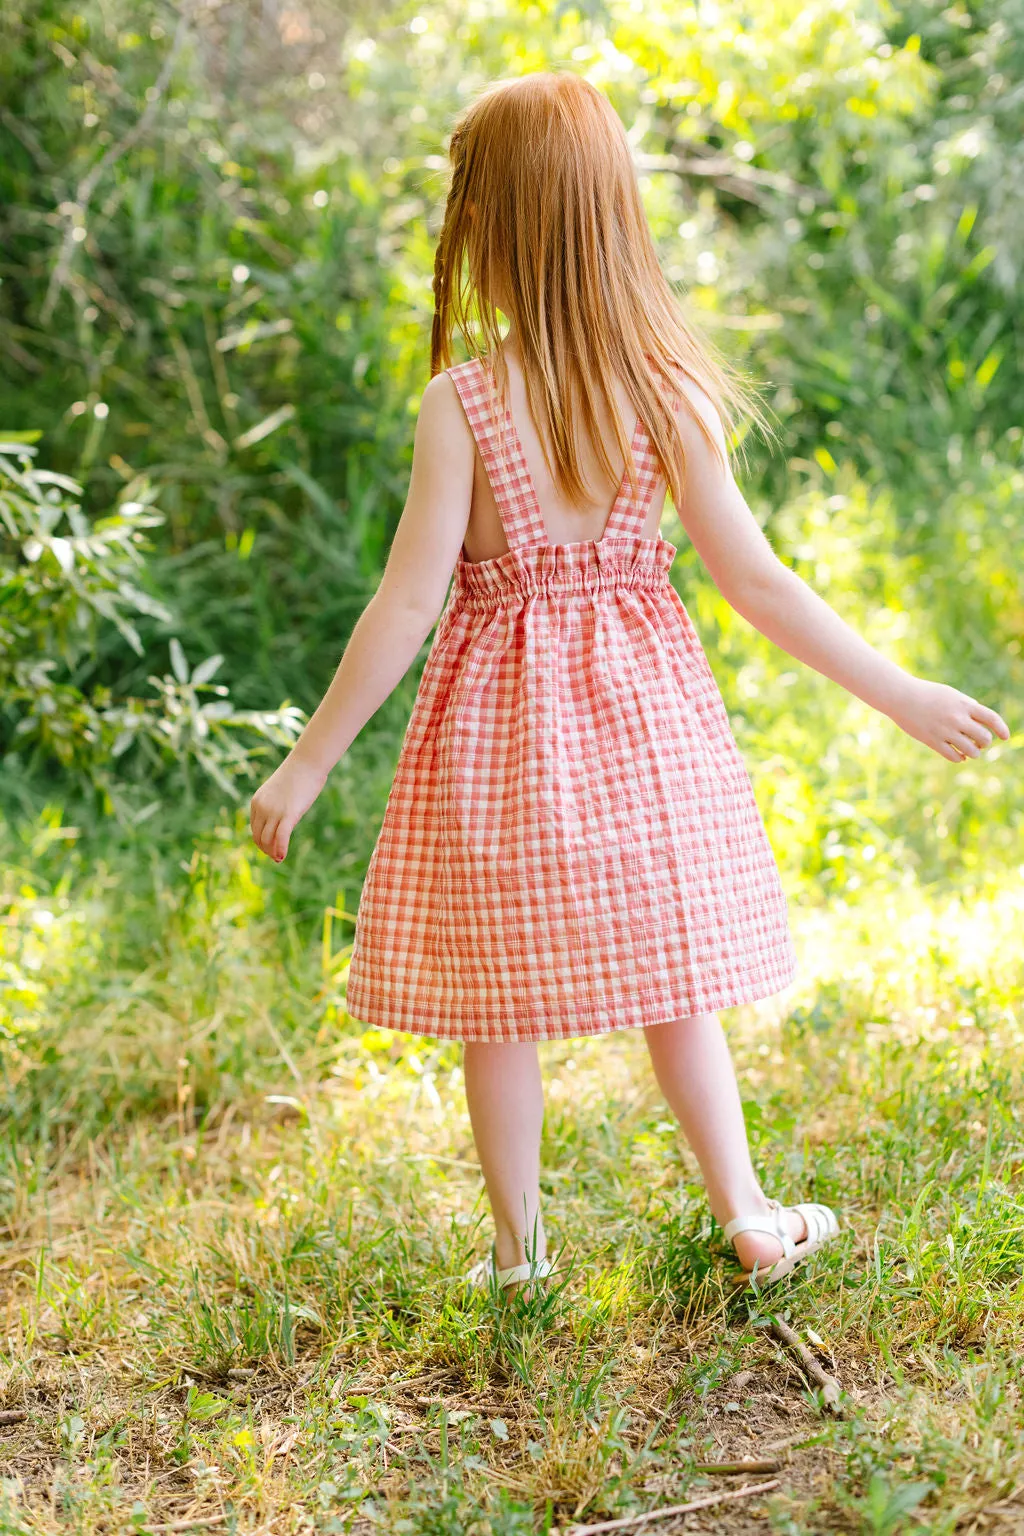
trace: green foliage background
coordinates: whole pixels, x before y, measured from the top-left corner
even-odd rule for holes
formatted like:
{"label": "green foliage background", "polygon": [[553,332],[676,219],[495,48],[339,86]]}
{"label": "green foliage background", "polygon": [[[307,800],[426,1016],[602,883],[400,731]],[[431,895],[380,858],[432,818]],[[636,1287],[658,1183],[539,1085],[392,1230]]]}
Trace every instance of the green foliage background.
{"label": "green foliage background", "polygon": [[[1024,1480],[1020,1307],[1022,780],[1022,325],[1024,0],[696,0],[690,4],[467,0],[8,0],[0,9],[0,1206],[4,1532],[219,1527],[339,1531],[365,1515],[380,1530],[524,1532],[706,1492],[701,1461],[791,1444],[767,1518],[780,1531],[954,1529],[1010,1513]],[[688,310],[756,380],[779,423],[782,454],[748,437],[742,488],[779,555],[887,655],[998,708],[1014,734],[976,759],[951,765],[759,636],[718,594],[668,507],[676,583],[709,653],[782,870],[802,965],[792,995],[727,1020],[758,1177],[777,1196],[832,1202],[844,1231],[782,1294],[781,1305],[843,1381],[846,1415],[834,1423],[766,1349],[761,1304],[726,1303],[703,1185],[649,1076],[640,1032],[545,1047],[544,1220],[584,1261],[565,1300],[509,1320],[451,1285],[485,1238],[458,1045],[363,1027],[344,1008],[352,920],[427,648],[339,764],[278,868],[252,850],[246,800],[318,699],[381,572],[406,493],[416,410],[427,379],[432,267],[452,114],[485,80],[550,66],[581,71],[607,91],[629,132],[659,253]],[[739,1502],[714,1514],[723,1531],[762,1517]]]}
{"label": "green foliage background", "polygon": [[[1018,722],[1024,613],[1017,547],[1022,521],[1020,278],[1024,5],[753,0],[690,9],[646,4],[262,4],[245,0],[198,6],[155,0],[30,0],[0,15],[0,436],[36,434],[34,468],[73,478],[82,495],[54,486],[86,534],[146,490],[149,526],[131,635],[95,614],[69,650],[38,603],[27,619],[25,530],[0,527],[0,571],[22,606],[0,605],[0,796],[10,912],[102,910],[109,965],[142,963],[162,896],[186,902],[198,849],[245,852],[244,799],[281,751],[296,709],[313,708],[380,573],[406,492],[415,411],[427,377],[432,253],[444,193],[446,136],[453,111],[486,79],[549,66],[581,70],[607,91],[629,130],[659,251],[686,307],[758,381],[781,426],[784,455],[749,441],[744,491],[778,552],[871,641],[914,671],[952,683],[1001,710],[1016,735],[956,768],[758,636],[714,590],[669,507],[664,532],[680,546],[673,577],[697,624],[730,711],[790,893],[813,905],[883,886],[939,883],[979,891],[1022,861]],[[262,908],[309,954],[327,904],[352,914],[416,687],[422,657],[337,769],[281,870],[251,866]],[[47,540],[35,561],[74,618],[76,571]],[[47,661],[53,706],[34,707],[14,677],[27,656]],[[8,1006],[8,1031],[47,1012],[38,1000]],[[224,728],[201,721],[202,691],[217,688]],[[23,978],[12,937],[7,975]]]}

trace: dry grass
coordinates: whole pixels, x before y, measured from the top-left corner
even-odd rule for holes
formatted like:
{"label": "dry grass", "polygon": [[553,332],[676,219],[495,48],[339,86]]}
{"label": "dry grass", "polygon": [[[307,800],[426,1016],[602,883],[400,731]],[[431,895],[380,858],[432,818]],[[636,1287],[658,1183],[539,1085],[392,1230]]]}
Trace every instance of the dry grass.
{"label": "dry grass", "polygon": [[[253,945],[268,921],[241,868],[227,852],[216,883],[169,920],[153,967],[114,986],[99,945],[94,967],[49,995],[71,999],[59,1062],[46,1062],[42,1036],[23,1036],[2,1177],[6,1216],[0,1409],[6,1410],[0,1530],[529,1532],[698,1498],[724,1482],[698,1463],[769,1457],[782,1462],[774,1491],[662,1523],[655,1530],[783,1531],[1024,1530],[1024,1422],[1018,1377],[1024,1274],[1019,1087],[1022,1052],[1017,888],[945,909],[907,891],[874,908],[793,913],[803,961],[799,994],[728,1015],[761,1176],[782,1197],[826,1198],[845,1222],[840,1242],[763,1299],[737,1297],[726,1283],[725,1249],[706,1211],[693,1161],[658,1095],[637,1033],[543,1047],[548,1099],[544,1146],[546,1218],[553,1242],[565,1244],[566,1274],[544,1295],[506,1307],[457,1283],[486,1240],[486,1211],[464,1102],[458,1048],[346,1025],[340,1010],[344,954],[316,977]],[[842,1416],[831,1415],[768,1329],[769,1304],[798,1328],[844,1387]]]}

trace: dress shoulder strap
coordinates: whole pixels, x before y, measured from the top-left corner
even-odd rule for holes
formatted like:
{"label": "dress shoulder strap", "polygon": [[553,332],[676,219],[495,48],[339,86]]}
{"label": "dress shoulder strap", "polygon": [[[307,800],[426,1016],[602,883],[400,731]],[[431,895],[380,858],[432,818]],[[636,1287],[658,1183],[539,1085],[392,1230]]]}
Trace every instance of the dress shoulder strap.
{"label": "dress shoulder strap", "polygon": [[[488,477],[510,550],[549,544],[537,493],[515,424],[508,409],[501,413],[494,376],[482,358],[473,358],[446,370],[455,384]],[[661,467],[645,423],[638,416],[630,449],[637,476],[638,498],[631,499],[627,465],[601,537],[640,537],[645,526],[649,507],[661,475]],[[678,405],[679,395],[672,396],[673,409]]]}
{"label": "dress shoulder strap", "polygon": [[[603,537],[640,536],[646,523],[649,507],[662,474],[661,466],[646,424],[638,417],[630,450],[636,470],[638,497],[631,500],[628,470],[626,466],[617,496],[607,520]],[[669,393],[670,407],[674,412],[682,399],[679,391],[675,390]]]}
{"label": "dress shoulder strap", "polygon": [[502,415],[493,374],[481,358],[472,358],[447,370],[456,387],[487,474],[510,551],[549,543],[537,494],[513,420],[507,407]]}
{"label": "dress shoulder strap", "polygon": [[646,523],[649,507],[662,470],[645,424],[638,417],[630,449],[636,473],[639,498],[631,501],[628,469],[627,465],[614,503],[608,517],[602,537],[640,537]]}

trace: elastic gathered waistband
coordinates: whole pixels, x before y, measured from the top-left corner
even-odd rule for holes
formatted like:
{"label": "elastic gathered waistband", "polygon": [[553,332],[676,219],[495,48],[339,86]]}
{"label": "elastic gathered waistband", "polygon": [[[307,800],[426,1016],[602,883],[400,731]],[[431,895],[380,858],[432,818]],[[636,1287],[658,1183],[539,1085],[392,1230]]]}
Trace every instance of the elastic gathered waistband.
{"label": "elastic gathered waistband", "polygon": [[669,583],[669,573],[677,548],[665,540],[627,536],[595,541],[540,545],[509,551],[499,557],[475,563],[460,559],[455,568],[455,589],[460,602],[470,607],[488,607],[526,600],[533,597],[595,597],[603,593],[624,590],[663,590]]}

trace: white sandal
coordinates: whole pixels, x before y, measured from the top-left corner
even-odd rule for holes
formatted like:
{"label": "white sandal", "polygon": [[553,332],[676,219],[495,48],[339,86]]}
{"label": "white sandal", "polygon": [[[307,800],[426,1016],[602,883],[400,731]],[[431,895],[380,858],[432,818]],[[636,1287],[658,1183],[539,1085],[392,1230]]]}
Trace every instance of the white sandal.
{"label": "white sandal", "polygon": [[554,1270],[556,1266],[547,1257],[502,1269],[496,1268],[494,1244],[490,1254],[471,1268],[464,1277],[466,1283],[476,1288],[489,1288],[493,1279],[499,1290],[511,1285],[547,1278]]}
{"label": "white sandal", "polygon": [[[839,1222],[831,1208],[821,1203],[804,1202],[785,1208],[777,1200],[768,1199],[769,1212],[737,1217],[728,1222],[722,1230],[727,1241],[744,1232],[761,1232],[776,1238],[782,1245],[783,1253],[778,1261],[762,1269],[756,1263],[753,1270],[739,1273],[738,1281],[748,1285],[753,1281],[762,1284],[781,1279],[803,1260],[839,1232]],[[797,1242],[789,1235],[783,1216],[786,1209],[800,1213],[806,1223],[807,1237]]]}

